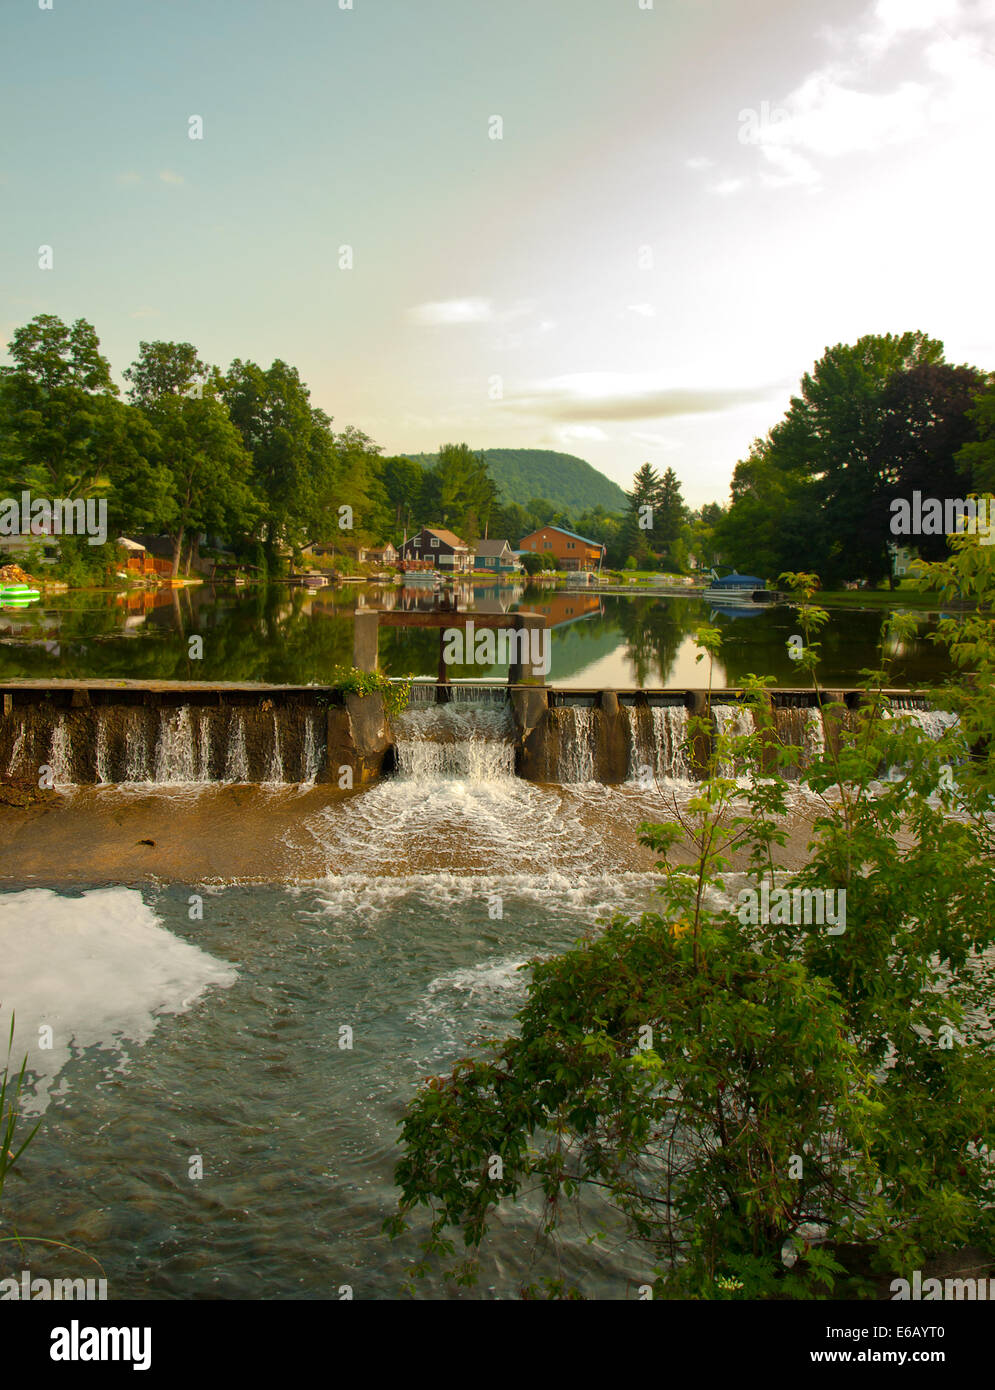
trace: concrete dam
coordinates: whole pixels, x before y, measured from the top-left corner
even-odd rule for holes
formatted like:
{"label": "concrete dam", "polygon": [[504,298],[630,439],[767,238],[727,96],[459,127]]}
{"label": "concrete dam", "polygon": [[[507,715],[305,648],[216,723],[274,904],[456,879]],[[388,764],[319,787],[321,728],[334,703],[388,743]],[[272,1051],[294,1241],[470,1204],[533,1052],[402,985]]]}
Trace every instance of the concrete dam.
{"label": "concrete dam", "polygon": [[[420,682],[413,685],[407,710],[390,720],[380,694],[358,695],[329,687],[150,681],[63,680],[46,682],[14,681],[0,685],[0,773],[6,781],[51,785],[314,784],[362,785],[395,773],[417,776],[420,768],[476,781],[505,773],[536,782],[620,784],[640,780],[698,780],[704,775],[719,735],[753,733],[755,718],[738,690],[576,690],[534,685]],[[864,695],[860,690],[780,690],[769,691],[773,759],[778,744],[800,749],[799,763],[784,770],[791,777],[822,749],[825,736],[835,740]],[[892,708],[939,732],[952,718],[931,708],[925,695],[907,690],[886,691]],[[688,738],[691,717],[705,716],[705,731]],[[819,700],[837,707],[824,722]]]}

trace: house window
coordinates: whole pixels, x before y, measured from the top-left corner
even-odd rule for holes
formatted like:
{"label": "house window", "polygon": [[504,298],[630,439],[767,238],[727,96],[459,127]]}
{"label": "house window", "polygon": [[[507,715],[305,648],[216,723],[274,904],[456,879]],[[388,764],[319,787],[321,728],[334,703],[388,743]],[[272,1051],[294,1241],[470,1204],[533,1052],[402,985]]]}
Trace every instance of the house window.
{"label": "house window", "polygon": [[435,537],[430,537],[430,544],[432,548],[439,548],[439,538]]}
{"label": "house window", "polygon": [[548,541],[544,541],[544,550],[552,550],[552,543]]}
{"label": "house window", "polygon": [[573,541],[568,541],[567,544],[567,548],[570,549],[574,549],[575,545]]}

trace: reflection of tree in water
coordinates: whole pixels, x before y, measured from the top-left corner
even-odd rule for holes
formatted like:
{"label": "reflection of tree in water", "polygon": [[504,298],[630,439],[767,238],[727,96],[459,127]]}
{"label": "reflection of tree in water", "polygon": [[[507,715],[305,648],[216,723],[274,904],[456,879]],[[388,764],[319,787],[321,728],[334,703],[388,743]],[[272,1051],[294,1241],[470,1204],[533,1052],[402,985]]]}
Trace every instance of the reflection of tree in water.
{"label": "reflection of tree in water", "polygon": [[621,598],[610,605],[610,618],[625,638],[627,656],[635,670],[636,684],[641,687],[667,684],[683,642],[696,629],[707,621],[708,613],[704,604],[698,600],[645,597]]}
{"label": "reflection of tree in water", "polygon": [[[796,613],[785,605],[755,616],[739,618],[717,615],[715,624],[723,633],[721,657],[729,686],[740,684],[749,673],[773,676],[778,686],[811,686],[811,676],[801,677],[797,665],[787,654],[788,637],[801,633]],[[852,686],[859,682],[862,669],[877,668],[882,625],[889,615],[878,610],[845,610],[831,611],[829,623],[819,633],[820,648],[819,681],[823,686]],[[919,637],[907,641],[903,652],[895,653],[891,679],[897,684],[921,684],[941,679],[948,668],[941,650],[927,639],[936,624],[924,615]]]}
{"label": "reflection of tree in water", "polygon": [[[148,595],[149,609],[133,594],[130,608],[113,594],[69,593],[42,601],[35,609],[0,611],[0,620],[16,629],[7,641],[0,635],[0,679],[103,678],[114,679],[325,683],[335,665],[353,665],[354,590],[326,590],[317,595],[280,585],[244,588],[205,585]],[[716,614],[699,599],[603,596],[605,612],[554,628],[552,680],[563,680],[623,644],[640,685],[668,684],[682,644],[699,625],[712,623],[724,633],[721,660],[727,684],[738,685],[748,673],[771,675],[779,685],[797,685],[800,673],[785,651],[787,638],[798,631],[797,618],[788,606],[741,618]],[[877,664],[876,648],[885,613],[836,609],[822,635],[821,682],[826,685],[854,685],[861,669]],[[380,631],[380,666],[387,674],[437,676],[439,653],[439,630],[386,628]],[[926,637],[934,623],[924,617],[922,631],[896,654],[895,681],[900,684],[925,684],[945,674],[944,656]],[[493,676],[503,680],[506,670],[469,666],[452,669],[451,678]],[[188,638],[196,633],[203,637],[203,660],[190,660]],[[538,606],[550,593],[523,595],[520,607]],[[137,616],[145,621],[127,626]]]}

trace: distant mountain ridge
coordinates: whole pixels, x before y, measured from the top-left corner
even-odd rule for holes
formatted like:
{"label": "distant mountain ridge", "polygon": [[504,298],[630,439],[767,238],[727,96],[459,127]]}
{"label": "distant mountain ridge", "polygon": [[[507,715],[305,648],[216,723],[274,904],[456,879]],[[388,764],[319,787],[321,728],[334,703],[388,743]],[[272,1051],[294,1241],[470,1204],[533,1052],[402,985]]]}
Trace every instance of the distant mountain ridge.
{"label": "distant mountain ridge", "polygon": [[[627,507],[626,495],[620,487],[584,460],[574,455],[543,449],[486,449],[474,451],[483,455],[503,503],[516,502],[525,507],[532,498],[545,498],[564,510],[580,513],[599,504],[609,512],[624,513]],[[438,454],[408,453],[407,457],[417,461],[424,467],[434,467]]]}

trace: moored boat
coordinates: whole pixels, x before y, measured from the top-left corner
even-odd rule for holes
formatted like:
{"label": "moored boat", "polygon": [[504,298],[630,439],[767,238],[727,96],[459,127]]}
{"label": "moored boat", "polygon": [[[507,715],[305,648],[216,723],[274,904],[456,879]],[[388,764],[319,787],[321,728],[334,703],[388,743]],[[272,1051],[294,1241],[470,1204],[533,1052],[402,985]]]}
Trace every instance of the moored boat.
{"label": "moored boat", "polygon": [[760,606],[777,602],[779,596],[776,591],[767,589],[765,580],[754,576],[742,575],[735,571],[721,578],[715,576],[712,583],[703,592],[703,597],[712,603],[718,605],[749,606]]}

